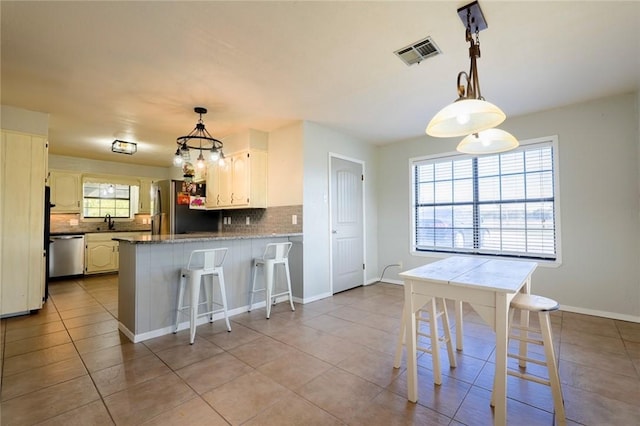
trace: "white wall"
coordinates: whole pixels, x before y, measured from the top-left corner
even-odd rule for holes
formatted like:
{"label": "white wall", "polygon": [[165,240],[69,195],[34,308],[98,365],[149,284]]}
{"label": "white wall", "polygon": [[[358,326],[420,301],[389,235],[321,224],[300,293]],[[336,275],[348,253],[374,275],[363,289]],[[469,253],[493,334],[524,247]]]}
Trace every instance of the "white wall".
{"label": "white wall", "polygon": [[58,170],[78,171],[84,173],[119,175],[123,176],[146,177],[154,179],[166,179],[170,178],[171,168],[136,165],[125,163],[98,160],[76,157],[53,155],[49,154],[49,169]]}
{"label": "white wall", "polygon": [[330,293],[329,249],[330,245],[329,214],[329,152],[365,162],[365,191],[366,253],[365,262],[367,266],[366,273],[367,280],[376,279],[378,266],[377,229],[378,224],[377,213],[377,148],[336,131],[313,122],[304,122],[304,202],[303,209],[304,221],[303,225],[304,239],[304,299],[309,300]]}
{"label": "white wall", "polygon": [[304,174],[303,153],[303,126],[301,121],[269,133],[268,148],[268,164],[267,203],[268,207],[299,205],[303,204],[303,178]]}
{"label": "white wall", "polygon": [[[540,267],[533,275],[532,291],[558,300],[564,309],[640,322],[640,156],[639,95],[635,93],[601,99],[520,117],[509,118],[501,127],[522,140],[558,134],[559,171],[561,222],[562,265],[558,267]],[[427,136],[380,147],[378,169],[386,172],[379,185],[379,247],[380,269],[402,258],[405,270],[436,259],[409,255],[410,185],[409,161],[411,157],[454,151],[458,139],[437,139]],[[398,268],[389,268],[384,277],[397,279]]]}
{"label": "white wall", "polygon": [[48,132],[49,114],[45,113],[32,111],[5,105],[0,105],[0,128],[7,130],[11,130],[24,133],[48,136]]}

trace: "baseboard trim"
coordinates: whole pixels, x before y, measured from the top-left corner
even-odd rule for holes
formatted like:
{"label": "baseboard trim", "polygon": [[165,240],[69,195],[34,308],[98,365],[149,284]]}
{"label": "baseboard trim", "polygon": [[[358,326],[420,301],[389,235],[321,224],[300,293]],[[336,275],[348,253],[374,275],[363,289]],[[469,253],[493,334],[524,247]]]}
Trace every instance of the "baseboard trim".
{"label": "baseboard trim", "polygon": [[565,305],[560,305],[560,310],[575,313],[583,314],[617,320],[640,323],[640,316],[629,315],[605,311],[583,308]]}
{"label": "baseboard trim", "polygon": [[[332,293],[328,292],[324,293],[322,293],[318,295],[307,298],[303,298],[300,303],[305,304],[327,298],[332,296]],[[296,298],[293,299],[296,300]]]}

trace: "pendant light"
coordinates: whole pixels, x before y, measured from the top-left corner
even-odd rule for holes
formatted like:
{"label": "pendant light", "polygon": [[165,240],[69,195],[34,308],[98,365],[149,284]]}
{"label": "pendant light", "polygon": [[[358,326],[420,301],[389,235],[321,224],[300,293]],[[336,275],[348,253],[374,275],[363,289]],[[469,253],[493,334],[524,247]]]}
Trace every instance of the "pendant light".
{"label": "pendant light", "polygon": [[[426,129],[428,135],[436,137],[450,137],[467,136],[458,147],[458,151],[474,154],[483,154],[491,152],[499,152],[517,147],[518,143],[515,137],[506,132],[500,130],[495,132],[481,133],[502,123],[506,118],[505,113],[497,106],[485,100],[481,93],[477,67],[477,60],[480,56],[479,32],[487,28],[487,24],[477,1],[458,9],[458,15],[466,25],[465,38],[469,45],[470,68],[468,73],[463,71],[458,74],[457,83],[458,99],[438,112],[429,123]],[[495,151],[498,146],[502,147],[499,151]]]}
{"label": "pendant light", "polygon": [[515,137],[506,131],[496,128],[492,128],[475,133],[467,136],[461,141],[457,147],[457,151],[468,154],[480,155],[483,154],[493,154],[510,150],[518,147],[519,143]]}
{"label": "pendant light", "polygon": [[195,107],[193,111],[199,114],[199,119],[194,129],[188,135],[177,138],[176,142],[178,146],[173,159],[173,164],[178,167],[191,161],[190,153],[190,149],[198,150],[199,154],[196,162],[196,166],[201,169],[206,166],[206,161],[203,152],[208,152],[208,160],[213,161],[219,158],[223,157],[222,149],[224,144],[219,140],[212,137],[210,133],[206,130],[204,123],[202,119],[202,115],[207,113],[207,109],[202,107]]}

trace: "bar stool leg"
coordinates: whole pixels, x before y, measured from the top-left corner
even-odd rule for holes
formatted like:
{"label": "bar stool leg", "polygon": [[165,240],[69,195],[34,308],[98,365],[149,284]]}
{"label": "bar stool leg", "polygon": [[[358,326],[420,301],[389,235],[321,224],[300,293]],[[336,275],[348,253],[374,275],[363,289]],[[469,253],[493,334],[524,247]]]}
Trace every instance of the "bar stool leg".
{"label": "bar stool leg", "polygon": [[213,324],[213,318],[214,302],[213,304],[214,287],[215,283],[213,274],[208,274],[203,277],[206,299],[209,322]]}
{"label": "bar stool leg", "polygon": [[196,271],[192,271],[191,275],[190,284],[191,295],[190,316],[190,344],[193,344],[194,342],[196,331],[196,322],[197,316],[201,282],[202,280],[202,274]]}
{"label": "bar stool leg", "polygon": [[[447,311],[446,306],[446,302],[444,298],[440,299],[443,306],[442,316],[443,326],[445,329],[445,336],[450,336],[450,325]],[[446,345],[450,362],[450,367],[454,368],[457,367],[457,363],[454,352],[453,345],[450,338],[447,338]],[[437,331],[437,322],[436,324],[436,333]]]}
{"label": "bar stool leg", "polygon": [[538,313],[544,347],[550,384],[554,401],[556,419],[558,424],[562,425],[566,424],[566,419],[562,394],[560,381],[556,363],[555,352],[552,339],[550,319],[548,312],[540,312]]}
{"label": "bar stool leg", "polygon": [[291,281],[289,265],[287,260],[284,264],[285,270],[288,289],[289,295],[289,300],[292,312],[293,311],[295,311],[293,300],[291,285]]}
{"label": "bar stool leg", "polygon": [[231,330],[227,309],[227,305],[226,290],[223,270],[220,268],[218,275],[219,283],[221,291],[221,295],[223,307],[224,316],[228,332],[232,331]]}
{"label": "bar stool leg", "polygon": [[177,333],[179,324],[179,320],[180,314],[183,308],[184,296],[185,287],[187,283],[187,278],[184,272],[182,270],[180,273],[179,285],[178,296],[178,302],[176,312],[174,329],[173,334]]}
{"label": "bar stool leg", "polygon": [[252,288],[250,294],[250,303],[249,307],[248,312],[251,312],[254,298],[254,295],[256,291],[256,287],[257,271],[259,266],[257,261],[255,259],[253,262],[253,271]]}
{"label": "bar stool leg", "polygon": [[405,337],[406,331],[405,320],[406,308],[404,305],[403,307],[401,325],[400,332],[398,336],[394,360],[394,368],[399,368],[401,364],[402,348],[405,342]]}
{"label": "bar stool leg", "polygon": [[271,296],[273,291],[274,275],[274,266],[273,262],[269,261],[264,261],[264,269],[265,289],[266,293],[265,300],[267,317],[265,318],[269,319],[270,317],[272,303]]}

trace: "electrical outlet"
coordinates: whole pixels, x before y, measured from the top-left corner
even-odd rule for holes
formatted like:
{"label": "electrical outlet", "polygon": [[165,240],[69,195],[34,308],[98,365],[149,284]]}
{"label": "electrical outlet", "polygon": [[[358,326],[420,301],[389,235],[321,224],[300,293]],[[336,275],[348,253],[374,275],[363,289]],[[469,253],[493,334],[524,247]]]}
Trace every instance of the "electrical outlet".
{"label": "electrical outlet", "polygon": [[248,215],[246,218],[246,225],[250,225],[250,218]]}
{"label": "electrical outlet", "polygon": [[297,224],[297,215],[293,214],[295,215],[292,215],[292,224],[295,225]]}

